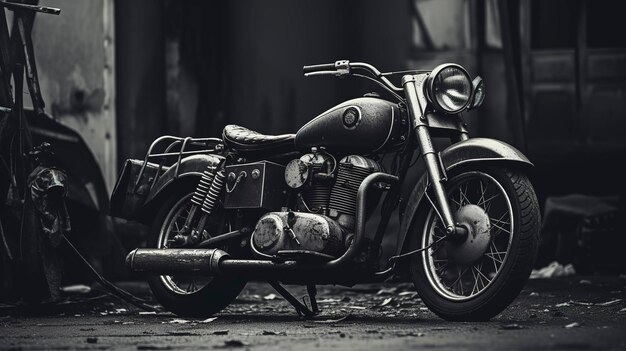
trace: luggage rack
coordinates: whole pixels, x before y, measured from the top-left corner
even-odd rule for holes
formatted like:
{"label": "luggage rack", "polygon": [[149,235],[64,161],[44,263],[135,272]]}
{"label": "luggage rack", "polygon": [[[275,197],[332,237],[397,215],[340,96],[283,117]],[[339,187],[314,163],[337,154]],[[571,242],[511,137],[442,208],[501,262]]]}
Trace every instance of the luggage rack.
{"label": "luggage rack", "polygon": [[[223,140],[219,138],[200,138],[167,136],[160,137],[153,141],[147,152],[136,181],[133,187],[134,192],[139,185],[146,167],[152,160],[160,158],[157,170],[150,185],[150,190],[154,185],[163,169],[167,170],[176,166],[174,178],[178,177],[179,167],[183,156],[211,153],[223,149]],[[175,165],[169,166],[165,166],[166,160],[177,157]],[[164,151],[157,152],[159,149]]]}

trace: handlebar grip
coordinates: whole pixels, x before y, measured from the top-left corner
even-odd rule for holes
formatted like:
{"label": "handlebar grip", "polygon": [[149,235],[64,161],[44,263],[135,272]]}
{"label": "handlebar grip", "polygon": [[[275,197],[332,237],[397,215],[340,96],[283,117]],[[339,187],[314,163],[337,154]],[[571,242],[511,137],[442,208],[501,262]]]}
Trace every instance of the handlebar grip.
{"label": "handlebar grip", "polygon": [[303,72],[304,74],[309,73],[320,71],[325,71],[336,70],[336,68],[335,63],[331,63],[327,64],[322,64],[306,66],[303,67]]}

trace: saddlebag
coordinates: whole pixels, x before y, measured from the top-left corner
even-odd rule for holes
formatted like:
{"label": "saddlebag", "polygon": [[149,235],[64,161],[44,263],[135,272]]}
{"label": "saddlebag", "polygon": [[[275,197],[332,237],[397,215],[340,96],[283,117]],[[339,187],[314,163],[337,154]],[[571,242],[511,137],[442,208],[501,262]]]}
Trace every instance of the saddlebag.
{"label": "saddlebag", "polygon": [[[128,159],[125,163],[119,176],[111,196],[111,209],[110,214],[113,216],[131,220],[136,218],[137,213],[143,206],[149,193],[152,184],[159,168],[158,164],[147,162],[142,173],[141,170],[144,164],[144,160]],[[163,174],[169,167],[163,166],[158,174]]]}

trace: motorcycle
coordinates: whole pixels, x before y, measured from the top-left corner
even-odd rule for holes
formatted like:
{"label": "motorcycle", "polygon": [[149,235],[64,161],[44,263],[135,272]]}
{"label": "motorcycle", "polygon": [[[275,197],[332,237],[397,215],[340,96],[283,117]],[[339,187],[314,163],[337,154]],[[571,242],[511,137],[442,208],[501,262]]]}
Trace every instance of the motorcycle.
{"label": "motorcycle", "polygon": [[[145,274],[155,298],[167,309],[180,316],[205,316],[215,314],[231,304],[249,280],[267,281],[306,318],[320,313],[315,298],[317,284],[335,284],[349,286],[360,283],[382,282],[395,274],[409,277],[427,308],[446,320],[488,320],[503,311],[517,296],[530,275],[537,251],[540,213],[536,195],[527,175],[534,165],[521,152],[500,140],[470,137],[461,113],[481,106],[486,94],[482,78],[473,78],[458,64],[442,64],[433,69],[382,73],[371,64],[345,61],[304,67],[305,76],[352,76],[371,80],[387,91],[395,102],[370,94],[341,103],[309,121],[294,134],[266,135],[235,125],[226,125],[220,138],[185,138],[166,136],[155,139],[143,160],[127,159],[111,197],[112,215],[151,224],[149,248],[137,248],[127,255],[126,264],[131,271]],[[399,207],[400,219],[395,254],[381,266],[381,244],[392,213]],[[402,187],[408,171],[421,158],[426,171],[404,197]],[[295,298],[281,284],[306,285],[311,307]],[[381,210],[376,232],[366,233],[366,223],[378,206]],[[451,145],[438,152],[433,145],[432,138],[449,138]],[[402,74],[400,87],[392,82],[393,76]],[[393,155],[389,166],[384,167],[384,155]]]}

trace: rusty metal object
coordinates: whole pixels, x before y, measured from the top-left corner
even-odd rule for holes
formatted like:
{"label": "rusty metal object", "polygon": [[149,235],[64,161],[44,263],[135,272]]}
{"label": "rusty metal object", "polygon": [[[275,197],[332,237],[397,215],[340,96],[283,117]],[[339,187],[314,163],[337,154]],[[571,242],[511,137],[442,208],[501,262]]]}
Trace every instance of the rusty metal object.
{"label": "rusty metal object", "polygon": [[131,251],[126,258],[126,266],[131,270],[135,272],[153,273],[160,274],[193,273],[219,274],[220,270],[219,263],[230,256],[221,249],[147,249],[144,248]]}
{"label": "rusty metal object", "polygon": [[271,212],[261,217],[257,224],[253,233],[251,243],[258,252],[265,255],[274,255],[283,250],[304,250],[322,253],[337,257],[345,251],[344,243],[344,232],[337,222],[325,216],[301,212]]}
{"label": "rusty metal object", "polygon": [[49,143],[43,143],[35,148],[28,154],[40,164],[31,173],[28,178],[28,185],[32,202],[39,218],[39,222],[44,235],[53,247],[57,247],[60,243],[64,234],[70,232],[71,228],[69,215],[64,201],[67,194],[67,189],[66,185],[68,177],[65,171],[51,165],[50,159],[53,154]]}

